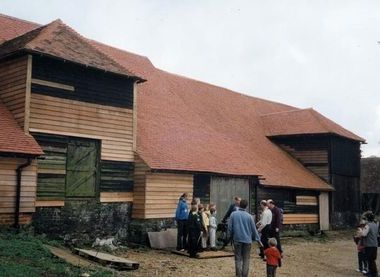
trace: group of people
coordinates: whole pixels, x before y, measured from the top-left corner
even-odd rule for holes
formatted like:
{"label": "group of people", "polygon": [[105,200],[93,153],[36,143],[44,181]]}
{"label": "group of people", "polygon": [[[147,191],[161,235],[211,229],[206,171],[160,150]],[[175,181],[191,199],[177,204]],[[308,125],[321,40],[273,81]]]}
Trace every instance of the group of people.
{"label": "group of people", "polygon": [[[253,216],[247,211],[248,201],[236,196],[222,220],[222,223],[227,224],[227,236],[231,239],[234,250],[235,258],[235,266],[236,276],[241,277],[248,276],[251,247],[253,241],[258,241],[260,248],[260,255],[267,265],[267,276],[276,276],[276,267],[281,266],[282,251],[280,239],[280,234],[282,219],[282,211],[275,204],[274,200],[260,201],[261,210],[262,208],[260,219],[256,224]],[[216,250],[216,233],[218,224],[216,218],[216,206],[213,204],[205,205],[201,204],[199,199],[192,199],[190,211],[187,203],[189,194],[185,193],[180,197],[178,204],[175,217],[178,229],[177,246],[178,251],[188,250],[190,257],[197,257],[199,251],[212,250]]]}
{"label": "group of people", "polygon": [[375,217],[372,212],[368,211],[363,214],[359,223],[357,231],[354,236],[354,242],[356,243],[358,254],[358,267],[357,271],[362,272],[365,276],[376,277],[378,276],[377,266],[376,265],[377,253],[377,249],[379,245],[379,223],[375,222]]}
{"label": "group of people", "polygon": [[187,202],[189,194],[185,193],[180,197],[178,204],[175,217],[177,224],[178,231],[177,238],[177,251],[183,251],[188,250],[190,257],[194,258],[198,256],[198,252],[209,250],[216,251],[216,232],[217,228],[216,211],[216,204],[209,204],[203,205],[198,198],[192,199],[190,210],[189,212]]}
{"label": "group of people", "polygon": [[[235,197],[235,211],[230,214],[230,218],[228,221],[228,231],[229,235],[232,239],[235,253],[235,266],[236,276],[240,276],[244,277],[249,275],[249,265],[252,240],[254,240],[258,242],[260,249],[260,257],[266,262],[267,276],[270,277],[275,276],[277,267],[281,266],[282,250],[280,240],[280,232],[282,220],[282,212],[275,204],[274,200],[262,200],[260,203],[261,211],[260,220],[255,224],[253,216],[247,212],[248,201]],[[226,215],[228,217],[228,211]]]}

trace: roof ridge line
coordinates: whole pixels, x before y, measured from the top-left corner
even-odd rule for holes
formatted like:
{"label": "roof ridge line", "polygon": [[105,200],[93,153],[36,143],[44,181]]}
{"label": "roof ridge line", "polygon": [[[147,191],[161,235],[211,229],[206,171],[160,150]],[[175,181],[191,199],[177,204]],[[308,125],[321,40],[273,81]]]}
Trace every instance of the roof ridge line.
{"label": "roof ridge line", "polygon": [[274,115],[278,114],[291,113],[296,112],[300,112],[309,110],[313,110],[313,108],[309,108],[299,109],[300,108],[292,110],[285,111],[273,112],[274,113],[261,114],[260,116],[262,117]]}
{"label": "roof ridge line", "polygon": [[[90,42],[95,40],[89,39],[83,36],[78,33],[85,41],[86,39],[86,43],[89,45],[98,52],[100,53],[106,57],[111,60],[116,64],[125,70],[129,73],[131,73],[137,77],[138,77],[142,79],[144,78],[139,77],[137,73],[132,70],[128,69],[124,66],[122,65],[112,57],[106,53],[104,52],[95,45]],[[72,29],[69,25],[68,27],[71,29]],[[101,43],[105,45],[107,44]],[[98,43],[100,42],[95,41]],[[67,25],[65,24],[64,24],[65,26]]]}
{"label": "roof ridge line", "polygon": [[[123,69],[127,71],[129,73],[131,73],[137,77],[138,75],[134,72],[131,71],[127,69],[112,58],[108,55],[96,47],[91,43],[90,43],[89,39],[85,37],[75,30],[70,26],[63,22],[62,20],[58,19],[58,20],[54,20],[57,21],[59,20],[60,22],[63,26],[65,28],[74,33],[87,45],[103,56],[112,61]],[[52,24],[54,22],[53,20]]]}
{"label": "roof ridge line", "polygon": [[20,21],[27,23],[30,23],[38,26],[36,28],[43,26],[43,25],[32,21],[19,18],[9,15],[1,13],[0,12],[0,17],[4,17],[10,19]]}
{"label": "roof ridge line", "polygon": [[314,109],[310,109],[309,111],[313,117],[317,120],[318,123],[330,133],[335,133],[323,122],[322,121],[317,115],[317,114],[324,117],[324,116],[315,110]]}

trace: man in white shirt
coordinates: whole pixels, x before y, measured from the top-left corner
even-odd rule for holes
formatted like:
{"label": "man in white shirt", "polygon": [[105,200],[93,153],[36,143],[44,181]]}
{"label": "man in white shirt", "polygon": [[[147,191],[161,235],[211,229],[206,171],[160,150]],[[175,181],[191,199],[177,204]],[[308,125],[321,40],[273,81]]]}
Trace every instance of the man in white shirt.
{"label": "man in white shirt", "polygon": [[263,246],[260,250],[260,256],[263,260],[264,258],[264,250],[268,248],[269,247],[268,242],[269,237],[270,233],[270,227],[272,220],[272,213],[268,206],[266,200],[261,200],[260,204],[262,211],[261,215],[260,220],[257,224],[258,230],[260,232],[261,236],[261,242]]}

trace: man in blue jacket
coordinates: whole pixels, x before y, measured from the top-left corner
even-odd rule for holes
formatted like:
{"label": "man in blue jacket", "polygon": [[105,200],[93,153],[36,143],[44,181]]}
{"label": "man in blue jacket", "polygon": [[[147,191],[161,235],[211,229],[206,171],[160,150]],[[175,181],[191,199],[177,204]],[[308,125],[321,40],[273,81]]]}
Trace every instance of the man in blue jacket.
{"label": "man in blue jacket", "polygon": [[187,203],[188,195],[187,193],[184,193],[180,198],[178,202],[177,208],[176,210],[175,219],[177,223],[177,250],[182,251],[187,247],[187,222],[189,214],[188,205]]}
{"label": "man in blue jacket", "polygon": [[244,199],[240,201],[240,206],[238,210],[233,212],[230,217],[228,224],[228,234],[233,240],[235,256],[235,269],[237,277],[245,277],[249,276],[249,265],[250,259],[251,245],[253,240],[257,241],[260,245],[260,238],[255,225],[252,215],[247,212],[246,209],[248,205],[247,201]]}

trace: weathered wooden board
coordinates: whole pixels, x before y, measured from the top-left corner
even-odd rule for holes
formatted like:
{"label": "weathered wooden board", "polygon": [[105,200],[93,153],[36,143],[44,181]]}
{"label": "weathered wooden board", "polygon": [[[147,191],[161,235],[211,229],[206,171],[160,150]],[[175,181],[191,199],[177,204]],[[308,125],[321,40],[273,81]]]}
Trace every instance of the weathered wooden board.
{"label": "weathered wooden board", "polygon": [[318,223],[319,221],[319,215],[317,214],[284,214],[284,220],[283,224],[287,225],[288,224],[305,224]]}
{"label": "weathered wooden board", "polygon": [[[16,172],[16,168],[21,164],[25,163],[25,159],[10,158],[0,157],[0,214],[6,214],[13,213],[15,210],[16,182],[17,184]],[[33,160],[31,165],[24,169],[22,174],[21,183],[21,193],[20,212],[25,213],[34,212],[35,208],[34,204],[36,196],[36,189],[37,169],[36,162],[37,161]],[[9,217],[4,215],[4,220],[8,218]]]}
{"label": "weathered wooden board", "polygon": [[0,63],[0,98],[5,105],[12,114],[21,127],[25,126],[24,125],[24,117],[26,96],[27,78],[28,57],[24,56],[16,59]]}
{"label": "weathered wooden board", "polygon": [[[206,251],[198,253],[198,259],[205,259],[218,258],[233,257],[234,255],[234,253],[220,250],[216,251]],[[172,250],[171,252],[178,255],[187,256],[189,257],[189,255],[186,251],[182,251]]]}
{"label": "weathered wooden board", "polygon": [[108,265],[115,268],[120,269],[131,269],[135,270],[139,268],[139,263],[135,261],[130,260],[120,257],[116,256],[106,253],[90,250],[75,248],[74,251],[77,255],[83,256],[89,259],[97,262],[103,265]]}
{"label": "weathered wooden board", "polygon": [[44,95],[37,94],[32,91],[30,107],[30,127],[29,131],[33,132],[97,139],[101,140],[101,160],[107,160],[133,162],[133,137],[132,110],[125,108],[121,108],[83,102]]}

